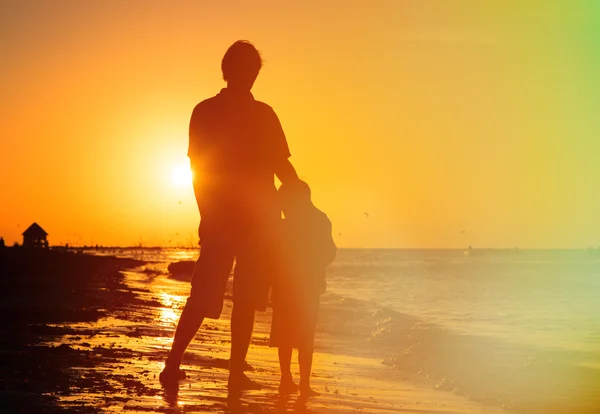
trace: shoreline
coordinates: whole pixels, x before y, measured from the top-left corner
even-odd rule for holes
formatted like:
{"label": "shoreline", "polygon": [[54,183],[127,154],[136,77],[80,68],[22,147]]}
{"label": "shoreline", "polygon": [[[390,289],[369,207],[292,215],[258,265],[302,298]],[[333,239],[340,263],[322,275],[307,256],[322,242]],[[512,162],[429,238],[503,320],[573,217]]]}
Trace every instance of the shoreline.
{"label": "shoreline", "polygon": [[65,410],[58,405],[58,396],[70,393],[69,389],[77,380],[77,373],[71,369],[75,366],[93,367],[93,359],[90,353],[77,352],[64,343],[48,347],[47,342],[55,340],[60,341],[74,330],[63,326],[70,323],[94,323],[117,308],[117,303],[137,301],[136,293],[125,284],[122,271],[142,265],[142,261],[122,258],[94,256],[62,251],[16,248],[2,248],[0,252],[0,268],[2,275],[0,282],[0,323],[2,327],[0,335],[0,389],[3,408],[9,409],[13,412],[61,412]]}
{"label": "shoreline", "polygon": [[[390,315],[361,311],[354,301],[330,295],[337,305],[327,307],[324,329],[317,332],[312,384],[321,395],[302,405],[296,396],[281,400],[277,392],[279,370],[276,349],[268,347],[271,311],[257,312],[253,339],[248,354],[248,375],[265,387],[261,390],[245,392],[239,400],[228,399],[226,386],[228,373],[230,297],[226,297],[221,320],[206,320],[185,354],[182,367],[188,371],[188,379],[181,382],[177,390],[164,390],[157,380],[171,343],[174,329],[189,290],[189,283],[178,280],[168,273],[170,260],[135,260],[110,256],[48,251],[36,252],[36,261],[22,252],[15,253],[18,270],[1,282],[13,291],[2,290],[4,319],[13,321],[1,333],[0,398],[15,412],[122,412],[286,412],[344,413],[357,411],[376,414],[395,412],[402,413],[446,414],[507,413],[496,404],[469,398],[449,382],[405,369],[419,363],[422,356],[412,353],[395,368],[396,360],[385,357],[367,342],[359,346],[362,336],[349,337],[327,327],[341,328],[339,321],[358,321],[353,315],[385,317]],[[410,328],[415,317],[399,313],[402,330]],[[2,266],[6,266],[7,250],[0,253]],[[297,380],[298,370],[294,354],[292,369]],[[340,312],[351,312],[340,318]]]}
{"label": "shoreline", "polygon": [[[481,405],[455,395],[418,386],[397,378],[400,373],[376,359],[320,352],[318,343],[326,338],[318,337],[313,372],[313,385],[321,394],[303,406],[295,396],[285,400],[278,398],[277,389],[279,372],[276,349],[268,347],[270,311],[257,313],[254,335],[248,355],[248,375],[264,386],[262,390],[245,392],[239,400],[228,399],[226,385],[228,372],[230,299],[226,298],[223,315],[219,320],[207,320],[186,352],[182,367],[188,370],[189,378],[181,383],[176,393],[162,388],[157,379],[170,345],[174,327],[185,297],[160,292],[175,289],[184,293],[189,285],[169,278],[159,272],[153,274],[131,270],[144,265],[144,261],[75,253],[48,251],[30,252],[5,249],[0,254],[7,277],[3,278],[3,319],[13,321],[2,330],[0,381],[3,406],[16,412],[162,412],[183,409],[187,412],[258,412],[307,410],[325,413],[344,413],[354,411],[373,413],[406,412],[475,414],[481,412]],[[8,301],[9,296],[20,297],[18,301]],[[297,363],[293,361],[293,370],[297,377]],[[20,317],[6,318],[16,313]],[[485,412],[496,413],[495,408]]]}

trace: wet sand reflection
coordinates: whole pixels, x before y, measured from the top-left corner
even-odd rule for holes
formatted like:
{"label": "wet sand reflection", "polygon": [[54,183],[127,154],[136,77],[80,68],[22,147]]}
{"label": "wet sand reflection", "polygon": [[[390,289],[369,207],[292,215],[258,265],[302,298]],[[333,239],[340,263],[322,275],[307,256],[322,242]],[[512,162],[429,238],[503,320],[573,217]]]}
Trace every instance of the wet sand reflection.
{"label": "wet sand reflection", "polygon": [[[78,378],[68,389],[57,395],[60,405],[69,410],[76,411],[95,407],[101,412],[152,412],[175,413],[210,412],[233,413],[291,412],[301,413],[344,413],[358,411],[369,413],[403,412],[398,399],[422,398],[422,392],[408,384],[380,377],[381,369],[395,376],[396,370],[382,366],[378,360],[317,352],[315,356],[313,383],[322,395],[307,402],[296,396],[280,398],[277,391],[279,376],[276,350],[267,347],[271,311],[257,313],[254,335],[248,356],[248,375],[263,385],[263,390],[249,391],[237,396],[228,395],[227,388],[228,363],[230,343],[229,322],[232,303],[226,298],[222,319],[207,321],[199,331],[184,357],[182,368],[186,370],[188,377],[175,388],[165,389],[159,384],[158,377],[171,344],[176,322],[189,292],[189,283],[169,279],[164,273],[149,278],[147,272],[125,272],[127,285],[139,296],[134,302],[117,304],[109,316],[92,323],[77,323],[53,326],[63,334],[45,342],[73,360],[70,365]],[[419,407],[424,412],[449,413],[440,406],[450,407],[459,402],[457,396],[440,394],[434,403],[420,402]],[[439,408],[428,412],[428,408]]]}

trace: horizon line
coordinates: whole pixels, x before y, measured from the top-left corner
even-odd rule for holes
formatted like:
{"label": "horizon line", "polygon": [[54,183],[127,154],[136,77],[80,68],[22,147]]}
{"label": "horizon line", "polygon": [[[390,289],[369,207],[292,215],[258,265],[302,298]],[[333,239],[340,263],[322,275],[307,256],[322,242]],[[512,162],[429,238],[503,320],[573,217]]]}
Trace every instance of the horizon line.
{"label": "horizon line", "polygon": [[[156,245],[152,246],[140,245],[84,245],[67,246],[58,244],[60,245],[50,245],[49,249],[71,249],[75,250],[80,249],[99,250],[122,249],[156,250],[161,249],[174,249],[193,250],[200,249],[200,246],[172,246]],[[522,247],[515,246],[513,247],[473,247],[473,250],[511,251],[550,250],[593,250],[600,251],[600,246],[576,247]],[[465,247],[338,247],[338,250],[469,250],[469,246]],[[6,246],[7,248],[14,246]]]}

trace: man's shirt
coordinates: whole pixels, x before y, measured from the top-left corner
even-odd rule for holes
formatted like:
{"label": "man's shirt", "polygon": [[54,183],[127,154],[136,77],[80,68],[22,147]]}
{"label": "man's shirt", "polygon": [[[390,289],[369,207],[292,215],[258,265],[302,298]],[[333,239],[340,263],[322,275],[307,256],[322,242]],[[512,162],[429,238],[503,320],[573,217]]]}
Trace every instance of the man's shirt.
{"label": "man's shirt", "polygon": [[255,100],[250,92],[239,92],[224,88],[219,94],[200,103],[194,109],[190,123],[188,155],[201,190],[201,194],[196,194],[203,221],[214,218],[244,222],[258,220],[268,216],[280,215],[276,201],[276,189],[274,183],[274,173],[276,164],[285,161],[290,155],[284,132],[277,116],[271,107],[264,103]]}

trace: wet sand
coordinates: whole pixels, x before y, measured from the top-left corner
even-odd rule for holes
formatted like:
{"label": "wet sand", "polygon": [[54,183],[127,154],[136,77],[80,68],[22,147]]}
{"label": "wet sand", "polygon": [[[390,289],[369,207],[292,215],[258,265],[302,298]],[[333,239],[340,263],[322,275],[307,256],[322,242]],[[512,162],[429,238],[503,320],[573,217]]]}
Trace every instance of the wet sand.
{"label": "wet sand", "polygon": [[[229,350],[229,321],[231,302],[226,298],[222,319],[206,321],[184,356],[183,367],[189,375],[176,389],[164,389],[157,380],[172,339],[175,325],[190,285],[167,277],[166,263],[154,263],[79,255],[52,261],[54,276],[50,279],[39,257],[35,266],[24,266],[10,275],[12,282],[3,281],[2,300],[3,326],[1,338],[0,398],[5,412],[215,412],[248,413],[277,412],[348,413],[499,413],[503,411],[481,405],[447,391],[416,385],[394,368],[384,365],[376,358],[351,356],[337,350],[324,333],[317,336],[312,385],[321,394],[303,403],[295,395],[285,399],[279,398],[277,390],[279,375],[276,350],[267,346],[271,311],[257,314],[253,342],[248,354],[248,375],[263,386],[262,390],[245,392],[239,399],[228,398],[226,385]],[[320,344],[327,344],[326,352],[319,352]],[[27,275],[17,283],[18,274]],[[297,379],[297,364],[292,367]]]}

